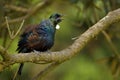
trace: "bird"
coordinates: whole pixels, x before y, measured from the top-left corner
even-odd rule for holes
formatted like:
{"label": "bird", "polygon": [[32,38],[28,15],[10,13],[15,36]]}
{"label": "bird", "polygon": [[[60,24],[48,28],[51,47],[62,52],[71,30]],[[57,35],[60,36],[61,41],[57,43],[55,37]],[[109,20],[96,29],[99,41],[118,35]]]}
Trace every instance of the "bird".
{"label": "bird", "polygon": [[[20,37],[20,39],[18,43],[18,48],[16,49],[18,52],[19,53],[27,53],[31,52],[36,51],[44,52],[49,50],[54,44],[54,39],[56,31],[56,28],[55,28],[59,22],[60,23],[63,19],[62,18],[63,15],[59,13],[55,13],[51,15],[48,19],[42,20],[39,24],[27,26],[23,32]],[[18,70],[17,74],[20,75],[21,75],[24,63],[21,63]]]}

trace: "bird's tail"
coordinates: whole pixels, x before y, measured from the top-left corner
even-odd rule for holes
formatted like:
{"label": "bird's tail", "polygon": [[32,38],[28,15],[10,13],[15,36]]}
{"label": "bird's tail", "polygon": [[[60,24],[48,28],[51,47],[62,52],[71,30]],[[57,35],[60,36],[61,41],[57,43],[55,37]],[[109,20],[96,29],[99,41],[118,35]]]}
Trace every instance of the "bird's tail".
{"label": "bird's tail", "polygon": [[[15,80],[17,76],[21,76],[22,71],[24,64],[25,63],[21,63],[18,69],[15,73],[12,80]],[[20,53],[26,53],[27,51],[27,49],[23,47],[18,47],[17,49],[18,53],[22,52]]]}
{"label": "bird's tail", "polygon": [[20,75],[21,75],[24,64],[22,63],[21,63],[18,70],[17,74]]}
{"label": "bird's tail", "polygon": [[19,77],[20,75],[21,77],[22,69],[24,65],[25,64],[21,63],[18,70],[16,71],[14,75],[12,80],[15,80],[18,74]]}
{"label": "bird's tail", "polygon": [[[21,75],[24,64],[25,63],[21,63],[17,72],[17,75]],[[19,52],[24,53],[28,52],[27,51],[27,49],[23,47],[20,49],[18,46],[18,52],[21,53]]]}

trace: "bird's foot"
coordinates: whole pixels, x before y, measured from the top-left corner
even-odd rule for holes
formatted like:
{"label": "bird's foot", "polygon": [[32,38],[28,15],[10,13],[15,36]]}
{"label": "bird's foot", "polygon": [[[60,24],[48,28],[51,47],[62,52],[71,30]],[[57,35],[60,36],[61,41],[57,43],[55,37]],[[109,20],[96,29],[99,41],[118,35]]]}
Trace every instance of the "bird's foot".
{"label": "bird's foot", "polygon": [[34,50],[33,51],[33,52],[38,54],[39,53],[41,52]]}
{"label": "bird's foot", "polygon": [[52,53],[50,52],[52,51],[48,50],[45,52]]}

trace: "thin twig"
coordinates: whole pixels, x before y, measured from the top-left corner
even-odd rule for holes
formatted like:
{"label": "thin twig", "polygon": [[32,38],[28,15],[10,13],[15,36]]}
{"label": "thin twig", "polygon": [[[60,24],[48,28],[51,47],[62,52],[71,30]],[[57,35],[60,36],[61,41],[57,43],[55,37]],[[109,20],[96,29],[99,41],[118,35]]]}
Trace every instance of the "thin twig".
{"label": "thin twig", "polygon": [[[18,68],[15,73],[12,79],[13,80],[15,80],[16,79],[18,75],[17,75],[19,68]],[[38,64],[48,64],[50,62],[37,62],[39,63],[35,63]],[[39,76],[38,75],[38,77],[39,77]]]}
{"label": "thin twig", "polygon": [[102,32],[110,46],[114,53],[117,58],[120,59],[120,56],[118,51],[114,44],[112,42],[108,34],[104,31],[102,31]]}
{"label": "thin twig", "polygon": [[17,75],[19,68],[15,71],[15,73],[12,79],[13,80],[15,80],[17,77]]}
{"label": "thin twig", "polygon": [[5,48],[0,45],[0,53],[4,61],[10,59],[9,53],[8,52]]}
{"label": "thin twig", "polygon": [[19,6],[20,7],[13,5],[5,5],[5,8],[9,8],[9,9],[21,12],[26,13],[28,12],[28,9],[24,8]]}
{"label": "thin twig", "polygon": [[12,38],[13,38],[14,32],[16,31],[12,30],[14,31],[11,31]]}
{"label": "thin twig", "polygon": [[25,20],[23,20],[19,28],[15,34],[14,35],[14,31],[12,31],[11,36],[12,34],[11,39],[11,40],[6,48],[6,51],[8,49],[16,37],[20,32],[24,24]]}
{"label": "thin twig", "polygon": [[18,35],[22,28],[24,24],[25,20],[23,20],[19,28],[13,37],[13,39]]}
{"label": "thin twig", "polygon": [[5,17],[6,21],[7,27],[10,38],[12,38],[12,33],[10,29],[10,25],[9,27],[7,16]]}
{"label": "thin twig", "polygon": [[[8,21],[9,23],[9,24],[18,22],[24,20],[28,18],[34,14],[40,10],[38,9],[42,9],[45,8],[50,5],[53,1],[47,0],[45,0],[39,3],[33,7],[28,9],[28,13],[26,15],[13,19]],[[2,27],[6,25],[6,22],[3,22],[5,23],[2,23],[1,27],[2,25]]]}
{"label": "thin twig", "polygon": [[[111,66],[111,70],[114,77],[115,78],[117,78],[119,73],[119,67],[118,63],[119,65],[120,56],[118,51],[114,44],[113,45],[112,41],[109,36],[105,31],[102,31],[102,32],[110,46],[113,51],[114,55],[115,55],[115,59],[112,61]],[[118,66],[118,67],[117,68],[117,66]],[[118,69],[118,70],[117,71],[117,69]]]}
{"label": "thin twig", "polygon": [[41,71],[35,76],[30,80],[39,80],[37,79],[42,80],[44,77],[45,76],[51,71],[61,64],[62,63],[58,63],[54,62],[52,63],[48,66],[42,71]]}

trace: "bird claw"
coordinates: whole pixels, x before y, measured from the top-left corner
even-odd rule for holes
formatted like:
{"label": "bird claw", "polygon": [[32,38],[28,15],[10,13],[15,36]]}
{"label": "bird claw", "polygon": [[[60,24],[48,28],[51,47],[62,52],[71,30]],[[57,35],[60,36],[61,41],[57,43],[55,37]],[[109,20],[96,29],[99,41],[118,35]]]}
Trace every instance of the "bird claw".
{"label": "bird claw", "polygon": [[52,51],[48,50],[45,52],[52,53],[50,52]]}
{"label": "bird claw", "polygon": [[[33,51],[33,52],[38,54],[39,52],[40,54],[40,51],[34,50]],[[45,52],[50,53],[52,52],[49,50]]]}
{"label": "bird claw", "polygon": [[38,54],[39,53],[41,52],[34,50],[33,51],[33,52]]}

